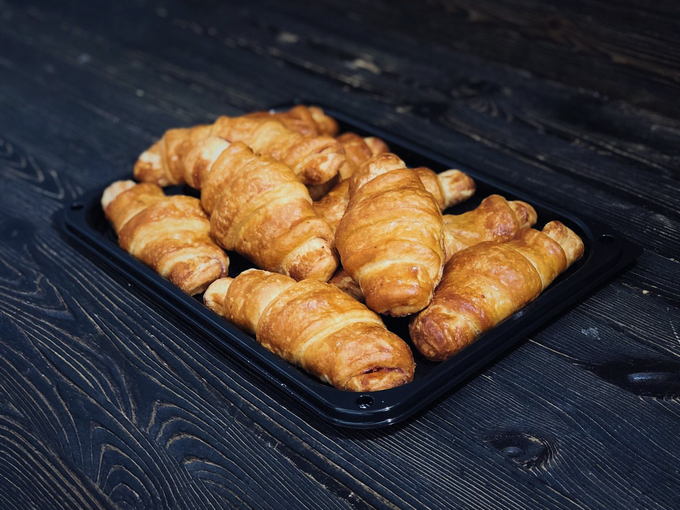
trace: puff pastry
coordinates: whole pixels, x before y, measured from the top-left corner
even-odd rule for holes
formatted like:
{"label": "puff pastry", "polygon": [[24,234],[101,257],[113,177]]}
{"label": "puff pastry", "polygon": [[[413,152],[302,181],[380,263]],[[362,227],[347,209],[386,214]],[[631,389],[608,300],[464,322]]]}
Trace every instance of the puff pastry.
{"label": "puff pastry", "polygon": [[213,283],[205,293],[204,299],[207,306],[249,333],[254,333],[257,341],[269,350],[338,388],[351,391],[377,391],[399,386],[412,380],[415,367],[411,351],[403,340],[386,329],[379,317],[332,285],[310,280],[296,281],[283,275],[252,269],[242,273],[235,278],[223,278]]}
{"label": "puff pastry", "polygon": [[386,153],[375,156],[363,165],[350,179],[350,199],[347,209],[338,226],[335,241],[344,268],[360,286],[370,309],[397,317],[417,312],[427,305],[441,276],[445,256],[444,249],[443,221],[439,206],[433,196],[426,190],[417,174],[407,168],[395,154]]}
{"label": "puff pastry", "polygon": [[326,206],[322,205],[321,208],[328,207],[332,208],[336,211],[334,216],[326,219],[332,222],[332,228],[334,232],[349,199],[348,186],[342,186],[341,183],[348,179],[356,169],[373,156],[389,151],[387,145],[380,138],[370,137],[363,138],[355,133],[347,132],[335,138],[342,144],[347,160],[347,164],[341,166],[335,179],[330,180],[323,184],[308,186],[312,199],[316,201],[326,196],[330,191],[335,190],[334,197]]}
{"label": "puff pastry", "polygon": [[341,173],[344,166],[348,164],[342,145],[330,136],[304,136],[287,128],[279,121],[268,118],[228,117],[218,117],[214,125],[214,134],[229,141],[240,141],[245,143],[256,153],[269,156],[289,166],[305,185],[320,185],[332,179],[336,174]]}
{"label": "puff pastry", "polygon": [[508,201],[500,195],[490,195],[483,200],[478,207],[468,212],[458,215],[444,215],[444,224],[445,246],[447,260],[457,252],[466,248],[485,241],[503,241],[513,239],[521,229],[534,225],[537,219],[536,211],[531,205],[521,201]]}
{"label": "puff pastry", "polygon": [[231,142],[238,141],[244,142],[256,153],[269,156],[289,166],[301,182],[308,185],[318,185],[330,181],[347,163],[344,151],[340,143],[330,136],[306,136],[288,128],[279,120],[270,115],[246,116],[237,117],[220,117],[211,125],[200,125],[189,128],[180,128],[167,130],[162,138],[141,154],[134,166],[134,176],[141,181],[155,183],[161,186],[180,184],[188,181],[185,175],[184,162],[189,152],[201,141],[210,136],[221,137]]}
{"label": "puff pastry", "polygon": [[456,253],[446,265],[443,278],[436,291],[431,304],[411,321],[410,328],[411,338],[414,344],[425,357],[432,360],[445,360],[470,344],[482,333],[490,329],[537,297],[556,277],[582,256],[585,247],[580,237],[559,221],[551,221],[540,231],[528,228],[519,233],[516,239],[504,242],[485,242]]}
{"label": "puff pastry", "polygon": [[130,180],[114,182],[104,190],[101,202],[106,216],[111,222],[118,236],[121,247],[189,294],[202,293],[210,283],[226,274],[229,262],[227,256],[212,240],[209,234],[210,224],[197,199],[186,196],[166,196],[158,185],[147,183],[137,184]]}
{"label": "puff pastry", "polygon": [[338,265],[331,247],[334,236],[327,224],[315,212],[306,187],[298,181],[289,167],[271,158],[257,155],[242,142],[230,143],[218,137],[208,137],[199,142],[185,159],[186,179],[194,186],[201,189],[201,203],[210,216],[211,233],[216,241],[227,250],[234,250],[246,256],[261,268],[289,275],[297,280],[307,278],[327,281]]}

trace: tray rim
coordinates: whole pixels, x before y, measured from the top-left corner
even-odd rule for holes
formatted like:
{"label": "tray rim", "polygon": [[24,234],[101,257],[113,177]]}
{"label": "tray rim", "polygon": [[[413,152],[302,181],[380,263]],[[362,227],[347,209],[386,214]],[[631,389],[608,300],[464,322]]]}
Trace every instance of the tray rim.
{"label": "tray rim", "polygon": [[[85,215],[94,207],[98,207],[102,189],[91,190],[62,209],[55,218],[59,228],[86,254],[113,269],[167,311],[172,311],[198,330],[214,344],[233,355],[237,360],[302,405],[334,425],[352,428],[378,428],[396,424],[418,413],[473,377],[484,367],[498,360],[510,350],[526,340],[526,336],[543,327],[635,261],[642,252],[641,248],[601,222],[575,214],[550,201],[501,182],[479,170],[460,164],[453,159],[320,103],[328,114],[355,130],[362,131],[447,168],[460,168],[478,181],[545,209],[587,234],[586,255],[575,270],[570,269],[535,300],[483,335],[474,343],[455,356],[433,368],[427,384],[417,381],[385,391],[357,393],[335,389],[318,381],[262,347],[254,339],[211,311],[192,297],[187,295],[108,239],[89,224]],[[494,345],[493,339],[503,333],[512,337]],[[565,291],[568,297],[559,297],[558,307],[546,305]],[[358,403],[359,399],[369,399],[374,403],[364,409]],[[540,313],[539,320],[528,324],[530,318]],[[465,369],[450,374],[459,365],[465,365]],[[293,104],[289,103],[272,109],[290,108]],[[131,178],[130,173],[121,178]]]}

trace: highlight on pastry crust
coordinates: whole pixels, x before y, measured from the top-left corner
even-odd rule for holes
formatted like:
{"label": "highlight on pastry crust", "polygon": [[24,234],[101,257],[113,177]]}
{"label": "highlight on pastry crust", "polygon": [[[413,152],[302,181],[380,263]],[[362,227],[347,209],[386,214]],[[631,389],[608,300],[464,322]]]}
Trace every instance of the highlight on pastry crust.
{"label": "highlight on pastry crust", "polygon": [[435,199],[425,188],[417,174],[406,168],[402,160],[389,152],[371,158],[350,179],[350,201],[337,229],[335,241],[344,269],[359,283],[369,308],[378,312],[396,316],[408,315],[424,308],[430,301],[435,287],[440,279],[444,262],[443,223],[441,212]]}
{"label": "highlight on pastry crust", "polygon": [[[348,164],[341,144],[330,135],[304,135],[286,126],[283,122],[290,124],[295,118],[299,124],[299,110],[270,115],[265,112],[237,117],[220,117],[211,125],[201,125],[188,128],[171,129],[165,132],[161,139],[141,154],[134,166],[134,176],[144,182],[152,182],[162,186],[191,182],[186,174],[184,162],[189,152],[201,141],[210,136],[217,136],[231,142],[242,141],[258,154],[269,156],[289,166],[300,181],[307,185],[319,185],[329,181]],[[329,130],[327,116],[314,110],[307,110],[318,129]]]}
{"label": "highlight on pastry crust", "polygon": [[242,142],[230,143],[218,137],[208,137],[198,143],[185,159],[185,170],[193,185],[201,189],[201,203],[210,216],[211,233],[216,241],[227,250],[234,250],[249,258],[259,267],[288,275],[297,280],[307,278],[327,281],[338,266],[332,248],[333,234],[323,219],[316,214],[306,187],[298,181],[289,167],[269,157],[257,155]]}
{"label": "highlight on pastry crust", "polygon": [[387,330],[377,315],[332,285],[310,280],[296,281],[283,275],[252,269],[242,273],[235,278],[223,278],[213,283],[203,295],[207,306],[244,330],[254,335],[259,343],[269,350],[338,388],[351,391],[377,391],[391,388],[410,382],[413,378],[415,366],[410,348],[401,338]]}
{"label": "highlight on pastry crust", "polygon": [[203,292],[207,286],[215,280],[226,275],[229,261],[226,255],[212,240],[209,234],[210,224],[197,199],[186,196],[166,196],[158,185],[147,183],[137,184],[130,180],[114,182],[104,190],[101,202],[106,216],[111,222],[118,236],[120,246],[186,292],[191,295]]}
{"label": "highlight on pastry crust", "polygon": [[413,319],[410,325],[410,332],[413,343],[424,356],[432,360],[442,360],[447,359],[475,341],[480,334],[490,329],[537,297],[560,274],[583,255],[584,244],[579,236],[559,221],[552,221],[545,225],[542,231],[526,228],[515,239],[504,242],[485,242],[456,253],[446,265],[443,278],[436,291],[431,304]]}

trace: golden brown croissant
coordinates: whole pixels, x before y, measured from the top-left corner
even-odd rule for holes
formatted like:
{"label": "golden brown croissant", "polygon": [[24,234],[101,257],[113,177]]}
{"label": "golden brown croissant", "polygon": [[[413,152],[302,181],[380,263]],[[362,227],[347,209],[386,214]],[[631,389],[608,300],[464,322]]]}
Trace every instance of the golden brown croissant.
{"label": "golden brown croissant", "polygon": [[377,391],[401,385],[412,380],[415,367],[411,351],[403,340],[386,329],[378,316],[330,284],[307,280],[297,282],[283,275],[250,269],[233,278],[223,278],[213,283],[204,294],[206,305],[244,330],[255,334],[257,341],[269,350],[338,388],[351,391]]}
{"label": "golden brown croissant", "polygon": [[[413,168],[425,187],[434,197],[442,211],[469,198],[475,191],[475,184],[472,178],[459,170],[453,169],[438,173],[424,167]],[[314,204],[315,210],[329,225],[334,233],[349,203],[349,179],[338,184],[328,193]]]}
{"label": "golden brown croissant", "polygon": [[117,181],[108,186],[103,193],[101,202],[106,216],[111,221],[118,236],[121,247],[189,294],[201,293],[210,283],[226,274],[229,262],[227,256],[212,240],[209,235],[210,224],[197,199],[186,196],[166,196],[158,185],[148,183],[136,184],[132,181]]}
{"label": "golden brown croissant", "polygon": [[[447,260],[457,252],[466,248],[485,241],[505,241],[514,238],[518,232],[527,227],[534,225],[537,219],[536,212],[532,206],[523,201],[509,201],[498,195],[491,195],[483,200],[476,209],[460,215],[444,215],[444,228],[445,250]],[[361,302],[364,298],[359,287],[345,270],[341,269],[328,281]]]}
{"label": "golden brown croissant", "polygon": [[269,156],[289,166],[303,183],[309,185],[318,185],[329,181],[347,165],[345,153],[340,143],[330,136],[304,136],[285,127],[282,123],[270,118],[228,117],[218,117],[214,125],[214,134],[229,141],[240,141],[245,143],[256,153]]}
{"label": "golden brown croissant", "polygon": [[440,278],[444,262],[443,221],[439,207],[433,196],[426,190],[417,174],[405,167],[403,161],[393,154],[385,153],[374,157],[364,164],[350,179],[350,202],[337,230],[335,241],[344,268],[359,284],[370,308],[378,312],[398,316],[417,312],[427,305]]}
{"label": "golden brown croissant", "polygon": [[197,143],[209,136],[217,136],[230,141],[242,141],[259,154],[267,155],[290,166],[300,181],[309,185],[319,185],[331,180],[347,163],[343,148],[332,136],[305,136],[288,128],[270,115],[258,116],[246,116],[237,117],[219,117],[214,124],[168,130],[161,139],[141,154],[134,166],[134,176],[144,182],[152,182],[163,186],[187,182],[184,160]]}
{"label": "golden brown croissant", "polygon": [[334,119],[326,114],[322,108],[315,106],[298,105],[287,111],[279,112],[260,111],[245,115],[251,117],[269,117],[278,120],[288,128],[305,136],[313,136],[324,135],[335,136],[338,131],[338,124]]}
{"label": "golden brown croissant", "polygon": [[201,190],[201,203],[210,216],[211,232],[216,241],[227,250],[235,250],[247,257],[260,267],[285,274],[297,279],[311,278],[327,281],[338,265],[331,248],[333,237],[329,227],[315,212],[306,187],[298,181],[289,167],[271,158],[257,155],[242,142],[230,143],[218,137],[208,137],[198,143],[184,160],[189,183]]}
{"label": "golden brown croissant", "polygon": [[537,219],[536,212],[532,206],[523,201],[508,201],[500,195],[490,195],[483,200],[477,208],[468,212],[458,215],[444,215],[444,224],[445,246],[447,260],[456,252],[484,241],[503,241],[512,239],[522,229],[534,225]]}
{"label": "golden brown croissant", "polygon": [[519,234],[517,238],[506,242],[485,242],[459,252],[447,263],[442,280],[437,289],[431,304],[410,323],[410,334],[415,345],[424,356],[432,360],[445,360],[473,342],[482,333],[488,330],[534,299],[561,273],[582,256],[584,248],[583,242],[574,232],[558,221],[553,221],[545,225],[543,232],[527,228]]}
{"label": "golden brown croissant", "polygon": [[212,129],[210,125],[199,125],[189,128],[177,128],[166,131],[162,137],[149,148],[140,155],[134,166],[133,173],[138,180],[163,186],[182,184],[185,180],[183,161],[184,155],[190,151],[197,142],[209,135]]}

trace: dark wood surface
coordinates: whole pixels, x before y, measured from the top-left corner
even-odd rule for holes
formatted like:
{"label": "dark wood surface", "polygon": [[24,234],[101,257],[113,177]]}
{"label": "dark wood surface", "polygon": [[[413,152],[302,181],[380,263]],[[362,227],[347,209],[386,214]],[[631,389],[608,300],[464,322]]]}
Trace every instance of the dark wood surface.
{"label": "dark wood surface", "polygon": [[[0,2],[0,508],[223,508],[680,508],[680,101],[680,13],[676,2],[493,0],[436,2],[338,1],[159,2]],[[85,190],[101,187],[130,167],[137,154],[166,129],[288,101],[295,96],[323,102],[400,133],[505,181],[604,221],[646,247],[639,263],[427,412],[397,427],[378,431],[346,431],[322,423],[119,282],[67,244],[52,224],[53,214]]]}

